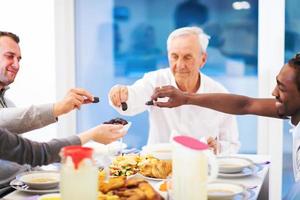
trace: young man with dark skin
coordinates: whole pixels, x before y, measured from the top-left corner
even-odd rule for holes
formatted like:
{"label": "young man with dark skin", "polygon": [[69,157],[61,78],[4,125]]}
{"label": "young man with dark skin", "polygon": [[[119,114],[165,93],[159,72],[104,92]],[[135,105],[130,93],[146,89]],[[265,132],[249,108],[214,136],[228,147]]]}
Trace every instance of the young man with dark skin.
{"label": "young man with dark skin", "polygon": [[[185,93],[171,86],[165,86],[155,89],[154,93],[151,97],[155,106],[172,108],[183,105],[196,105],[227,113],[240,115],[249,114],[285,119],[290,118],[292,126],[293,140],[293,156],[294,176],[297,183],[293,187],[291,191],[285,199],[296,199],[300,198],[299,190],[300,186],[300,167],[297,163],[298,156],[297,151],[300,145],[300,87],[300,54],[298,53],[295,57],[289,60],[282,68],[276,78],[277,84],[272,93],[275,98],[252,98],[250,97],[232,94],[221,94],[217,93],[203,94],[195,94]],[[169,97],[168,102],[159,102],[159,99],[164,97]]]}
{"label": "young man with dark skin", "polygon": [[[247,114],[251,114],[270,117],[282,118],[291,116],[292,125],[297,125],[300,119],[300,54],[296,54],[298,55],[285,64],[276,78],[277,84],[272,94],[276,99],[268,98],[252,98],[250,97],[232,94],[215,93],[199,94],[195,94],[185,93],[171,86],[165,86],[156,88],[151,98],[155,101],[155,105],[159,107],[167,107],[171,108],[183,105],[196,105],[216,110],[227,113],[240,115]],[[169,97],[168,102],[160,102],[155,100],[165,97]]]}

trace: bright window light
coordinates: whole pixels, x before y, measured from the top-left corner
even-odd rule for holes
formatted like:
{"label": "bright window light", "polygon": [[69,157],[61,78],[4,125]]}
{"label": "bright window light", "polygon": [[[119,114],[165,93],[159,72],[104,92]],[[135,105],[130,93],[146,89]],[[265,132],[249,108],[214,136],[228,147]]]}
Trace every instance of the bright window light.
{"label": "bright window light", "polygon": [[241,10],[245,9],[243,10],[250,9],[251,7],[251,6],[249,2],[247,1],[236,1],[235,3],[234,1],[232,5],[233,9],[237,10]]}

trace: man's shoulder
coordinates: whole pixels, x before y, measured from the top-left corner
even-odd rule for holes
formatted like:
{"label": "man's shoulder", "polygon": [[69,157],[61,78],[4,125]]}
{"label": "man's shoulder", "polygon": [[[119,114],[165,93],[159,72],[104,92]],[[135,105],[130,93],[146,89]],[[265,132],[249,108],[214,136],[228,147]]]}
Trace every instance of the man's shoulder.
{"label": "man's shoulder", "polygon": [[11,100],[10,99],[5,97],[5,101],[7,105],[7,107],[16,107],[15,103]]}
{"label": "man's shoulder", "polygon": [[225,92],[227,93],[228,91],[221,83],[206,75],[202,73],[201,74],[201,78],[204,84],[203,85],[205,86],[205,90],[207,90],[207,92]]}
{"label": "man's shoulder", "polygon": [[142,79],[140,81],[144,82],[142,83],[145,84],[149,84],[153,86],[151,87],[155,87],[165,85],[170,85],[172,82],[172,74],[170,70],[171,69],[165,68],[164,69],[160,69],[146,73]]}
{"label": "man's shoulder", "polygon": [[158,69],[154,71],[147,72],[145,75],[155,75],[156,76],[167,75],[171,74],[171,72],[169,68],[161,68],[163,69]]}
{"label": "man's shoulder", "polygon": [[159,81],[160,80],[167,80],[165,79],[169,80],[171,78],[172,74],[169,68],[162,68],[164,69],[160,69],[146,73],[144,77],[144,78],[148,78]]}

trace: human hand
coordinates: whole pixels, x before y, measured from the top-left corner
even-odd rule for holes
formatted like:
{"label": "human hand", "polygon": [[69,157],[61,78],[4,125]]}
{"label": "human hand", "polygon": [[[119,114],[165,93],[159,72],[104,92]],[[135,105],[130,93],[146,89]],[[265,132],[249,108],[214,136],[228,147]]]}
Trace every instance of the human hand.
{"label": "human hand", "polygon": [[[152,96],[151,95],[151,100],[155,100],[153,104],[159,107],[169,107],[169,108],[181,106],[181,105],[186,104],[187,100],[185,96],[185,93],[176,88],[172,86],[164,86],[160,87],[156,87]],[[160,102],[156,100],[159,98],[163,98],[165,97],[169,97],[169,98],[167,102]]]}
{"label": "human hand", "polygon": [[128,99],[128,90],[126,86],[120,85],[114,85],[116,86],[112,87],[109,93],[109,97],[111,101],[114,106],[120,107],[122,102],[126,102]]}
{"label": "human hand", "polygon": [[214,153],[215,154],[217,155],[219,153],[220,145],[217,140],[217,138],[210,137],[207,139],[207,143],[210,149],[212,149]]}
{"label": "human hand", "polygon": [[119,139],[123,137],[128,132],[125,130],[123,130],[123,125],[109,124],[102,124],[98,126],[89,130],[92,134],[92,135],[91,139],[97,142],[104,144],[108,144]]}
{"label": "human hand", "polygon": [[60,101],[54,104],[53,115],[56,117],[69,112],[76,108],[79,109],[80,109],[81,105],[84,104],[92,103],[94,99],[93,95],[87,91],[83,89],[79,88],[72,88],[74,89],[70,89],[65,97]]}

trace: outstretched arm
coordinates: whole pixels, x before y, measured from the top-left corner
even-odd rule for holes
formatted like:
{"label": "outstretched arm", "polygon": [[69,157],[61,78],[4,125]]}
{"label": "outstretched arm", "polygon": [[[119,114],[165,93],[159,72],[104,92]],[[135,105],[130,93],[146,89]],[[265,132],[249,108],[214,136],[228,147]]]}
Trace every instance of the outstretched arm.
{"label": "outstretched arm", "polygon": [[[154,105],[161,107],[167,107],[171,108],[187,104],[200,106],[216,110],[224,113],[240,115],[247,114],[253,114],[262,116],[275,117],[281,118],[280,117],[277,112],[275,105],[275,99],[265,99],[251,98],[246,96],[230,94],[218,93],[196,94],[191,94],[183,92],[179,90],[172,86],[164,86],[160,88],[156,88],[151,99],[155,101]],[[169,97],[169,100],[166,102],[159,102],[157,98],[162,98],[165,97]]]}
{"label": "outstretched arm", "polygon": [[19,134],[26,132],[43,127],[56,122],[57,121],[56,117],[54,117],[52,113],[53,111],[53,104],[42,104],[40,105],[32,105],[28,107],[17,107],[1,108],[0,111],[0,127],[3,128],[7,129],[9,131],[14,133]]}
{"label": "outstretched arm", "polygon": [[49,164],[53,162],[57,162],[60,160],[59,153],[60,149],[65,146],[72,145],[80,145],[81,142],[78,136],[74,136],[64,139],[54,139],[45,144],[45,142],[41,143],[33,141],[27,140],[29,139],[24,138],[0,128],[0,158],[2,159],[16,162],[20,164],[25,164],[25,163],[29,164],[33,166]]}
{"label": "outstretched arm", "polygon": [[19,136],[10,132],[5,129],[0,128],[0,159],[3,159],[16,162],[20,164],[29,164],[33,166],[50,164],[51,163],[60,161],[59,153],[61,148],[65,146],[74,145],[81,145],[91,140],[101,143],[106,144],[110,143],[124,136],[128,132],[124,130],[122,125],[102,124],[88,130],[78,135],[79,136],[75,135],[64,139],[54,139],[48,142],[44,142],[42,143],[29,140],[25,138]]}
{"label": "outstretched arm", "polygon": [[16,107],[0,108],[0,127],[4,128],[11,132],[19,134],[40,128],[56,122],[58,116],[65,114],[71,111],[76,108],[80,108],[81,104],[88,104],[92,102],[95,98],[89,92],[83,89],[79,88],[75,88],[70,90],[64,98],[54,104],[50,104],[32,105],[28,107]]}

